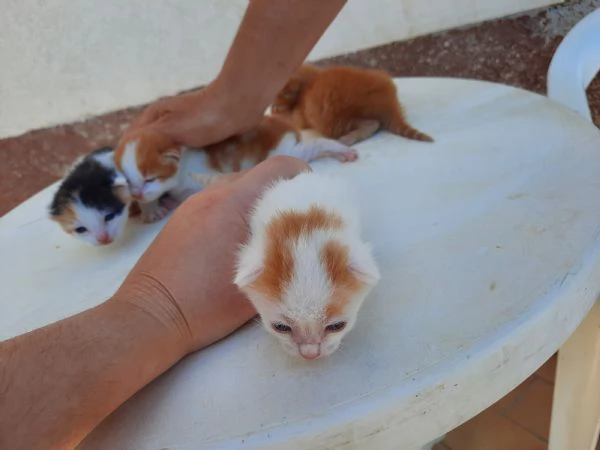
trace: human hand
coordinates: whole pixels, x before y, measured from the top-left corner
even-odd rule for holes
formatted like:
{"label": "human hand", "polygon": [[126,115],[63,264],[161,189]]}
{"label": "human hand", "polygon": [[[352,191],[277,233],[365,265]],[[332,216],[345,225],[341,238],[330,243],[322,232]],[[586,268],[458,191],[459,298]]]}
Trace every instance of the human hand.
{"label": "human hand", "polygon": [[257,313],[233,283],[236,253],[240,244],[246,240],[248,231],[247,217],[255,200],[270,183],[279,178],[292,178],[299,173],[310,169],[308,165],[295,158],[279,156],[267,160],[250,170],[220,177],[210,184],[203,192],[196,194],[181,205],[130,273],[112,301],[126,302],[140,308],[155,318],[164,326],[171,339],[177,341],[181,356],[209,345],[227,335],[245,323]]}
{"label": "human hand", "polygon": [[121,139],[122,143],[131,136],[149,130],[168,136],[176,144],[194,148],[200,148],[223,140],[246,131],[257,125],[262,117],[262,113],[241,101],[232,89],[228,88],[223,81],[216,79],[205,88],[182,94],[161,99],[149,105],[138,118],[133,121],[125,132]]}

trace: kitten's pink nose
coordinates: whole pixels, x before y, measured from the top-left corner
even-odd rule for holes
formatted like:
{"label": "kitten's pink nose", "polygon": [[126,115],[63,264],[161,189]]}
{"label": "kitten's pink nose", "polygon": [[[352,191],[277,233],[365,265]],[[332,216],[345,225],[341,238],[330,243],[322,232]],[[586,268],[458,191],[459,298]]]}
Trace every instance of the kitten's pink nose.
{"label": "kitten's pink nose", "polygon": [[320,344],[300,344],[299,347],[299,351],[302,357],[306,359],[312,360],[318,358],[320,355]]}
{"label": "kitten's pink nose", "polygon": [[136,200],[141,200],[143,199],[143,195],[141,191],[136,190],[132,190],[131,193],[132,198]]}
{"label": "kitten's pink nose", "polygon": [[98,244],[99,243],[103,245],[110,244],[112,241],[111,237],[107,234],[103,234],[105,235],[101,235],[98,239],[97,237]]}

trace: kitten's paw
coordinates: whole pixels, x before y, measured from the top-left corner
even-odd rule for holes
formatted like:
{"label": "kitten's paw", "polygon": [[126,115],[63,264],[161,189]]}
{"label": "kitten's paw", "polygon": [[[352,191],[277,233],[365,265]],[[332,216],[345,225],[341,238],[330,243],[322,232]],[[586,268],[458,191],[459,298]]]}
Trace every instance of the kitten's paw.
{"label": "kitten's paw", "polygon": [[142,211],[140,218],[142,222],[147,223],[151,223],[156,222],[162,219],[167,216],[170,211],[171,210],[160,204],[156,206],[156,207]]}
{"label": "kitten's paw", "polygon": [[343,163],[352,162],[356,161],[358,158],[358,152],[354,149],[348,149],[350,150],[338,153],[337,153],[333,156],[338,160]]}
{"label": "kitten's paw", "polygon": [[138,203],[136,202],[132,202],[129,207],[128,213],[130,218],[132,217],[136,217],[141,215],[141,209]]}
{"label": "kitten's paw", "polygon": [[169,211],[176,209],[181,203],[180,201],[173,197],[169,195],[165,195],[167,196],[162,197],[159,201],[160,206],[165,208]]}

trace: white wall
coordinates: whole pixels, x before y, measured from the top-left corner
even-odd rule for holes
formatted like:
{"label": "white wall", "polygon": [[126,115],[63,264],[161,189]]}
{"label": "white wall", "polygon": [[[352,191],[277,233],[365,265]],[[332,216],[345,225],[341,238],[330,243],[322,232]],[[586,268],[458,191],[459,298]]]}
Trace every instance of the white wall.
{"label": "white wall", "polygon": [[[148,102],[161,96],[198,86],[210,80],[218,70],[247,4],[246,0],[3,0],[0,17],[0,137],[16,135],[31,129],[75,121],[94,115]],[[557,2],[550,0],[349,0],[346,7],[311,54],[311,59],[331,56],[469,23],[475,22]]]}

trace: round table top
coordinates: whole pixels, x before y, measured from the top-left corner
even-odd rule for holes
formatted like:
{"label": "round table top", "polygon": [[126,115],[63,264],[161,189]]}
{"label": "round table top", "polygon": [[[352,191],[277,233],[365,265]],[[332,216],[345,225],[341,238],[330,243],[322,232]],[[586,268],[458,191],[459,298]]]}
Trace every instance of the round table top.
{"label": "round table top", "polygon": [[[585,316],[600,291],[600,132],[591,124],[543,96],[497,84],[460,79],[412,78],[395,80],[410,122],[435,138],[435,144],[418,143],[382,132],[357,146],[361,159],[352,165],[323,160],[314,164],[315,170],[335,171],[360,188],[365,237],[372,241],[383,279],[365,302],[357,323],[338,352],[326,359],[311,362],[291,360],[259,325],[251,324],[215,346],[190,356],[129,400],[92,433],[80,448],[158,449],[268,449],[365,448],[366,443],[380,449],[417,448],[480,412],[522,381],[558,349]],[[0,219],[1,276],[0,339],[8,338],[96,305],[111,295],[163,224],[145,225],[131,223],[123,240],[105,248],[90,248],[65,235],[43,215],[52,191],[48,188]]]}

